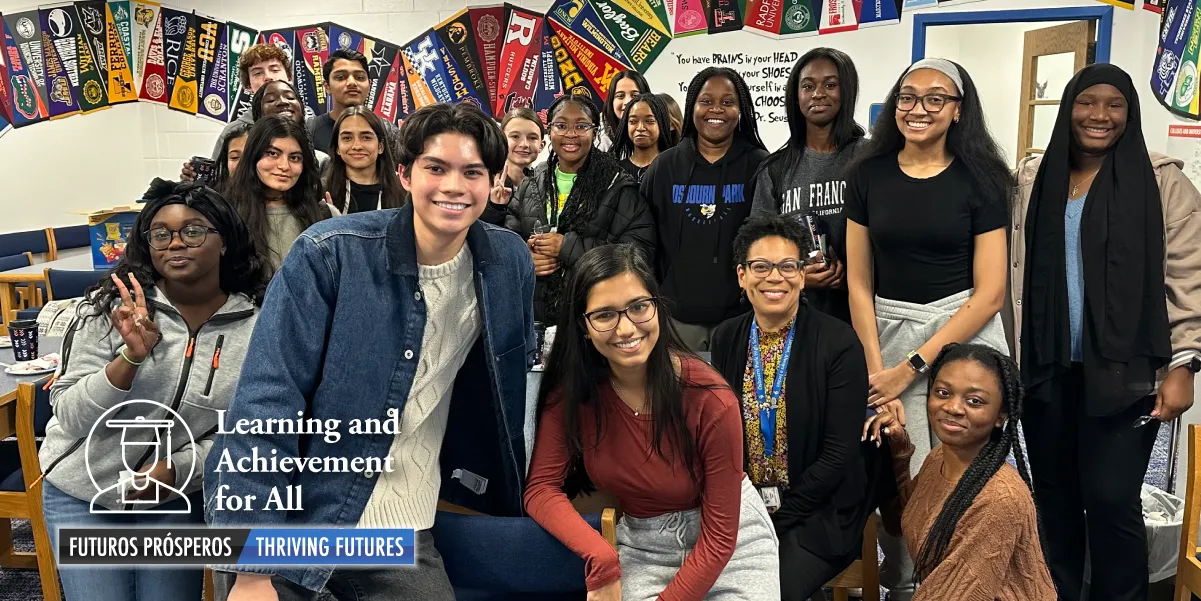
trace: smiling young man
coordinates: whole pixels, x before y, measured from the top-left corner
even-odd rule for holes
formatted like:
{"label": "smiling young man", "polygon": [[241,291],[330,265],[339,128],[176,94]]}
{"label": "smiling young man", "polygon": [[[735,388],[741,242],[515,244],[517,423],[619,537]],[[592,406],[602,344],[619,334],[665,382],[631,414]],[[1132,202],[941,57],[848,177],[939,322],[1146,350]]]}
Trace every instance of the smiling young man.
{"label": "smiling young man", "polygon": [[[308,118],[306,125],[317,149],[329,153],[336,153],[336,143],[333,139],[334,124],[347,107],[365,105],[370,85],[368,75],[368,61],[364,55],[354,50],[343,49],[332,52],[322,68],[326,90],[332,100],[332,107],[329,112]],[[388,143],[394,155],[399,157],[402,152],[399,130],[394,123],[385,121]]]}
{"label": "smiling young man", "polygon": [[[496,122],[473,105],[437,105],[422,108],[407,119],[401,146],[402,183],[413,199],[401,209],[362,212],[311,227],[298,239],[273,281],[249,351],[261,359],[245,367],[225,421],[296,417],[297,413],[323,420],[388,419],[390,410],[400,416],[400,435],[344,435],[337,439],[291,435],[220,435],[206,470],[206,518],[214,526],[355,526],[365,528],[412,528],[417,530],[414,568],[344,570],[320,565],[235,568],[241,573],[218,572],[219,597],[235,601],[315,600],[323,586],[342,601],[389,599],[453,600],[454,596],[430,532],[439,499],[491,515],[521,515],[525,470],[525,374],[534,349],[532,302],[534,279],[530,252],[516,233],[477,222],[488,201],[492,178],[503,170],[507,145]],[[259,456],[326,458],[390,458],[394,471],[341,473],[238,473],[224,470],[218,460],[226,451],[234,458],[249,457],[255,448]],[[303,511],[218,511],[217,494],[267,498],[271,490],[303,485]]]}
{"label": "smiling young man", "polygon": [[814,221],[819,235],[825,235],[825,247],[816,249],[823,253],[824,261],[807,265],[805,269],[806,296],[813,307],[850,324],[850,312],[845,283],[845,244],[846,220],[843,214],[846,181],[844,172],[866,132],[854,119],[859,79],[854,63],[845,53],[829,48],[817,48],[803,55],[794,66],[786,90],[786,109],[791,136],[786,146],[767,157],[757,176],[752,207],[752,216],[787,215],[802,221],[807,217]]}

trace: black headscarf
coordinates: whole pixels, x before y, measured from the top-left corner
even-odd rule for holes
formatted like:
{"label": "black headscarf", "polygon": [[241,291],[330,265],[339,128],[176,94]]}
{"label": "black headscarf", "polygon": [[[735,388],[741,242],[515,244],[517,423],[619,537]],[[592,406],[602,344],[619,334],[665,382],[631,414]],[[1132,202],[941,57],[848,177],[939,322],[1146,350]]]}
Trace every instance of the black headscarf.
{"label": "black headscarf", "polygon": [[1113,415],[1154,391],[1157,370],[1170,362],[1171,350],[1164,281],[1164,230],[1160,194],[1143,136],[1139,99],[1129,74],[1110,64],[1092,64],[1075,75],[1064,91],[1053,133],[1034,183],[1026,220],[1026,261],[1022,331],[1022,378],[1033,398],[1054,402],[1061,392],[1059,376],[1071,369],[1071,343],[1065,257],[1065,214],[1073,150],[1078,147],[1072,129],[1072,111],[1076,96],[1091,86],[1109,83],[1125,95],[1129,108],[1126,129],[1108,153],[1089,190],[1081,222],[1081,249],[1084,285],[1083,348],[1086,413],[1094,416]]}

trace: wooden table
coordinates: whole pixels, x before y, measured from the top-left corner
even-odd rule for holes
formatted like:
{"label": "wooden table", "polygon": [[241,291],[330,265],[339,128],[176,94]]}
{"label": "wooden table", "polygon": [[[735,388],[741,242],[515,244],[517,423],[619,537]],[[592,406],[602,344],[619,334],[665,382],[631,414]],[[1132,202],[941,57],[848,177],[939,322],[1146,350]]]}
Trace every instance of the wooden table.
{"label": "wooden table", "polygon": [[44,270],[49,268],[65,270],[93,270],[92,255],[88,253],[54,261],[34,264],[35,265],[0,272],[0,325],[6,325],[10,315],[17,307],[17,288],[25,285],[45,283]]}
{"label": "wooden table", "polygon": [[[8,375],[0,366],[0,408],[12,402],[16,399],[18,385],[23,382],[31,382],[43,380],[52,374],[21,376]],[[63,339],[58,337],[40,337],[38,347],[39,355],[43,355],[60,352]],[[14,355],[11,348],[2,348],[0,352],[0,362],[9,363],[14,363]],[[5,438],[1,434],[0,438]]]}

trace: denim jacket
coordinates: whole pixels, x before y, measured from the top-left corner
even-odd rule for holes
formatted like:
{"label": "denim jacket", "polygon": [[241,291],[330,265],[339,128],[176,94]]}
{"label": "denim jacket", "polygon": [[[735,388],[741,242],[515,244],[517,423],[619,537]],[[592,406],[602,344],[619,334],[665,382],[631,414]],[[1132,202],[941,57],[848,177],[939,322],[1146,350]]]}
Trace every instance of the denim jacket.
{"label": "denim jacket", "polygon": [[[272,435],[220,434],[206,461],[204,486],[206,522],[216,527],[356,526],[378,479],[377,473],[327,473],[319,472],[261,473],[216,472],[225,450],[235,462],[257,450],[259,457],[387,458],[394,435],[348,434],[351,419],[386,418],[389,408],[403,413],[420,357],[426,310],[418,279],[412,205],[399,209],[364,212],[321,222],[302,233],[270,285],[225,422],[227,430],[242,419],[338,419],[340,438],[331,444],[323,435]],[[441,456],[441,499],[491,515],[521,516],[525,473],[524,431],[526,372],[535,351],[532,308],[534,277],[531,257],[524,242],[512,232],[476,221],[466,238],[473,257],[482,331],[455,380]],[[332,566],[236,566],[235,571],[276,574],[309,589],[318,591],[330,577]],[[263,511],[273,488],[284,498],[287,486],[303,486],[301,511]],[[257,495],[252,511],[217,511],[215,495],[224,484],[223,496]],[[463,472],[488,479],[479,494],[467,486],[474,481]]]}

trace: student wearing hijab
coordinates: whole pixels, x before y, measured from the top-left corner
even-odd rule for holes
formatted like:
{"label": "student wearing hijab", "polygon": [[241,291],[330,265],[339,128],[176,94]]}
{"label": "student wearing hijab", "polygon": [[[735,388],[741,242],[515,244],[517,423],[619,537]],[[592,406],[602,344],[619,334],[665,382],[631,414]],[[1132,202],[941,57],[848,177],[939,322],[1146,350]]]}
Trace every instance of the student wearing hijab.
{"label": "student wearing hijab", "polygon": [[[848,169],[846,197],[847,237],[847,280],[852,323],[864,347],[869,371],[869,406],[889,408],[907,428],[916,449],[911,462],[916,472],[937,440],[927,422],[925,390],[930,362],[950,342],[982,344],[1009,353],[1000,314],[1006,291],[1006,241],[1007,211],[1013,189],[1011,172],[986,126],[980,98],[967,71],[945,59],[925,59],[910,66],[894,86],[864,148]],[[912,566],[901,540],[881,534],[881,544],[886,556],[880,575],[893,601],[908,601],[913,593]]]}
{"label": "student wearing hijab", "polygon": [[1139,100],[1130,76],[1116,66],[1095,63],[1079,72],[1067,85],[1046,154],[1023,160],[1018,169],[1019,186],[1011,240],[1010,305],[1023,381],[1031,398],[1023,424],[1034,477],[1035,497],[1044,523],[1048,562],[1061,600],[1081,600],[1086,533],[1092,561],[1091,601],[1147,600],[1147,544],[1141,512],[1140,489],[1160,424],[1178,417],[1193,404],[1193,381],[1201,363],[1201,257],[1196,241],[1201,240],[1201,195],[1181,171],[1182,162],[1146,150]]}
{"label": "student wearing hijab", "polygon": [[822,253],[822,259],[805,266],[806,295],[812,307],[850,324],[851,320],[845,277],[845,255],[846,219],[844,215],[845,171],[865,133],[854,117],[859,85],[857,71],[850,57],[843,52],[829,48],[817,48],[804,54],[794,66],[786,88],[786,111],[791,136],[787,144],[766,159],[757,176],[751,215],[787,215],[802,221],[811,220],[819,236],[825,236],[825,247],[812,249]]}

